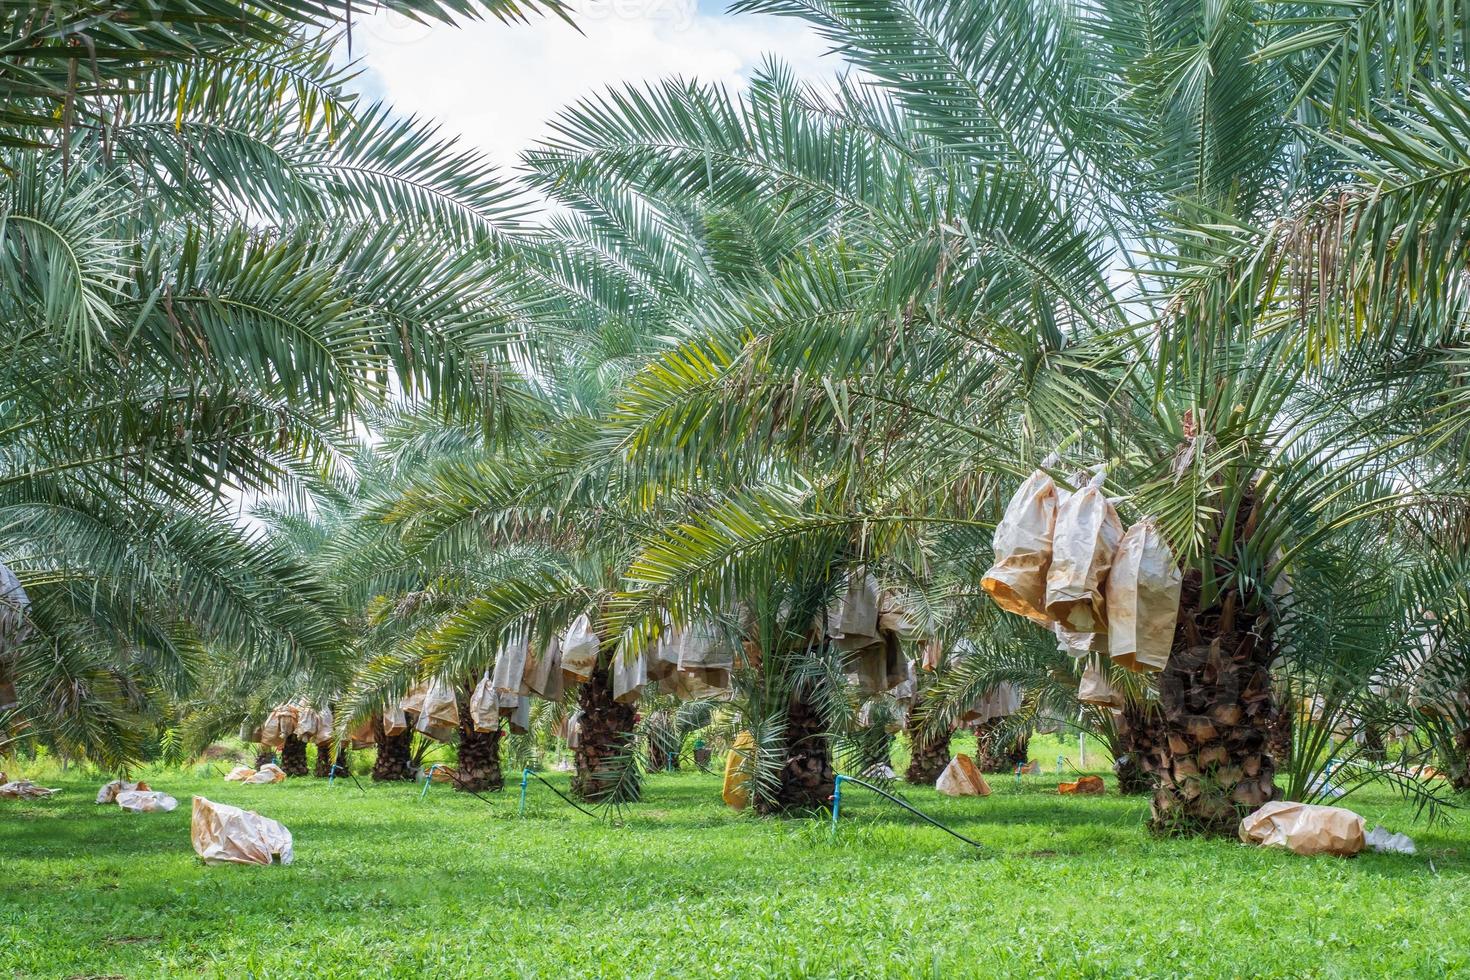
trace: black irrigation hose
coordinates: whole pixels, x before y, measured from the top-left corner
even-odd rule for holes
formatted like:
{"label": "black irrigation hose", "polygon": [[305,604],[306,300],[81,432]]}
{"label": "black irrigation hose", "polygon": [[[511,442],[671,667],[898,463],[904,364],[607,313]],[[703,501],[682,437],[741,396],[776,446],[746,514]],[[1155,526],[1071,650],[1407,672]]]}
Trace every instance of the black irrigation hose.
{"label": "black irrigation hose", "polygon": [[533,770],[524,770],[522,775],[529,775],[534,777],[540,782],[549,788],[566,803],[585,814],[596,819],[602,819],[595,814],[587,810],[568,797],[538,773]]}
{"label": "black irrigation hose", "polygon": [[963,835],[939,822],[905,801],[876,786],[862,780],[844,775],[842,781],[854,783],[873,791],[917,815],[927,822],[935,826],[956,838],[977,848],[982,848],[983,845]]}
{"label": "black irrigation hose", "polygon": [[367,794],[365,789],[355,775],[347,768],[335,762],[330,766],[329,776],[335,776],[339,774],[346,774],[351,778],[361,792]]}

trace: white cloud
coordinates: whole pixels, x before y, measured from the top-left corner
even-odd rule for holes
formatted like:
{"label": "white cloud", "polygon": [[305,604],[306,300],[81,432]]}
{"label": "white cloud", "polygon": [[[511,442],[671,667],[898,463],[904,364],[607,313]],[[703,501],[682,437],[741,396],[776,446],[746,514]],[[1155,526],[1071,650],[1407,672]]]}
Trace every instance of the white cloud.
{"label": "white cloud", "polygon": [[612,85],[680,76],[741,88],[765,55],[776,55],[803,77],[828,78],[840,68],[837,59],[823,56],[825,43],[800,21],[784,18],[727,15],[701,12],[693,0],[576,0],[573,18],[583,33],[554,18],[536,19],[528,24],[472,23],[455,28],[418,26],[396,15],[380,14],[354,24],[354,52],[366,70],[359,87],[370,96],[386,99],[400,112],[430,117],[488,153],[499,166],[514,167],[522,150],[549,133],[545,123],[563,107]]}

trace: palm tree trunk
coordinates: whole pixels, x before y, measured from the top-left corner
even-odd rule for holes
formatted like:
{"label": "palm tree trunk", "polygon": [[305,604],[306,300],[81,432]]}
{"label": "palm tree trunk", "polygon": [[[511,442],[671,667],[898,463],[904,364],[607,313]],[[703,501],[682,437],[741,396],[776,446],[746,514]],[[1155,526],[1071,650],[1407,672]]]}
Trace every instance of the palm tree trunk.
{"label": "palm tree trunk", "polygon": [[1234,834],[1242,817],[1278,795],[1269,743],[1279,717],[1272,694],[1269,666],[1275,654],[1274,624],[1260,603],[1232,588],[1223,590],[1217,602],[1202,608],[1201,575],[1196,568],[1185,573],[1178,622],[1170,658],[1158,681],[1169,765],[1156,773],[1160,782],[1153,799],[1153,827],[1169,833]]}
{"label": "palm tree trunk", "polygon": [[911,752],[910,763],[904,778],[911,784],[933,786],[951,759],[950,744],[953,730],[947,728],[938,736],[929,733],[927,726],[917,723],[916,718],[923,715],[921,708],[924,700],[920,694],[910,711],[906,726]]}
{"label": "palm tree trunk", "polygon": [[1155,788],[1155,773],[1162,771],[1169,765],[1165,734],[1162,727],[1162,718],[1156,705],[1129,698],[1119,713],[1116,725],[1117,741],[1114,763],[1114,770],[1120,793],[1126,795],[1139,795],[1153,792]]}
{"label": "palm tree trunk", "polygon": [[264,766],[273,762],[275,758],[275,752],[270,746],[263,744],[259,744],[254,764],[254,768],[258,770]]}
{"label": "palm tree trunk", "polygon": [[764,799],[757,793],[754,802],[757,812],[769,813],[802,808],[824,807],[832,796],[835,773],[832,763],[831,740],[819,713],[803,691],[798,691],[791,699],[788,710],[786,736],[786,762],[782,768],[776,794],[772,799]]}
{"label": "palm tree trunk", "polygon": [[476,732],[469,708],[472,690],[466,686],[460,690],[458,698],[459,726],[459,743],[454,785],[456,790],[478,792],[502,790],[504,783],[499,754],[502,731],[498,728],[491,732]]}
{"label": "palm tree trunk", "polygon": [[286,736],[281,751],[281,756],[280,768],[290,777],[306,777],[310,772],[307,761],[307,742],[291,734],[291,736]]}
{"label": "palm tree trunk", "polygon": [[1457,792],[1464,792],[1470,789],[1470,729],[1460,731],[1454,738],[1456,752],[1453,766],[1448,767],[1451,784]]}
{"label": "palm tree trunk", "polygon": [[413,777],[410,759],[411,731],[406,731],[397,735],[389,736],[385,734],[382,721],[380,717],[374,721],[375,738],[377,753],[371,777],[375,781],[411,781]]}
{"label": "palm tree trunk", "polygon": [[331,778],[333,764],[331,743],[317,743],[312,776],[319,778]]}
{"label": "palm tree trunk", "polygon": [[575,769],[571,785],[574,794],[587,801],[601,801],[610,798],[622,785],[624,801],[637,798],[636,773],[627,773],[627,767],[636,764],[626,749],[635,724],[636,711],[634,705],[614,701],[609,665],[600,661],[579,692],[580,725],[578,746],[575,751]]}
{"label": "palm tree trunk", "polygon": [[1001,730],[1005,724],[1005,719],[994,719],[976,727],[977,753],[976,764],[982,773],[1014,773],[1017,766],[1025,763],[1029,757],[1029,735],[1018,735],[1005,740]]}

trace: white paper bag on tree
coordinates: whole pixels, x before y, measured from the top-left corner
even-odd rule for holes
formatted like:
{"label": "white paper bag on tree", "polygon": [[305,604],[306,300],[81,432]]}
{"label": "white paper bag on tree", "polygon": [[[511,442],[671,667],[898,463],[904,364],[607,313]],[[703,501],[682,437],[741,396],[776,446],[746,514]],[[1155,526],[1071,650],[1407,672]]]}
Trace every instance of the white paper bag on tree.
{"label": "white paper bag on tree", "polygon": [[1110,683],[1105,670],[1100,664],[1097,658],[1089,660],[1082,676],[1077,697],[1079,702],[1112,708],[1121,708],[1124,702],[1122,696]]}
{"label": "white paper bag on tree", "polygon": [[648,680],[647,661],[646,655],[641,653],[636,656],[628,655],[620,652],[615,658],[612,665],[614,700],[620,703],[633,703],[638,700]]}
{"label": "white paper bag on tree", "polygon": [[981,586],[1002,609],[1028,618],[1043,625],[1049,625],[1051,621],[1045,609],[1048,571],[1052,560],[1054,526],[1057,509],[1057,491],[1053,481],[1044,471],[1038,470],[1025,481],[1010,500],[993,538],[995,562],[982,578]]}
{"label": "white paper bag on tree", "polygon": [[499,729],[500,722],[498,697],[488,672],[486,672],[472,693],[469,709],[474,730],[480,733],[490,733]]}
{"label": "white paper bag on tree", "polygon": [[1134,671],[1162,670],[1167,662],[1173,641],[1180,602],[1182,575],[1167,544],[1151,518],[1144,518],[1129,528],[1120,541],[1114,555],[1107,585],[1107,612],[1109,653],[1114,662]]}
{"label": "white paper bag on tree", "polygon": [[516,637],[505,644],[497,655],[491,682],[498,693],[517,696],[522,693],[525,676],[528,650],[528,640],[523,637]]}
{"label": "white paper bag on tree", "polygon": [[596,664],[600,648],[600,639],[592,629],[589,617],[584,614],[578,616],[571,624],[561,643],[561,667],[566,679],[578,682],[589,680]]}
{"label": "white paper bag on tree", "polygon": [[1065,499],[1057,510],[1052,541],[1051,562],[1046,576],[1045,611],[1049,619],[1074,632],[1101,633],[1107,631],[1104,590],[1113,557],[1123,533],[1121,522],[1112,503],[1102,494],[1103,473],[1099,472],[1088,484]]}

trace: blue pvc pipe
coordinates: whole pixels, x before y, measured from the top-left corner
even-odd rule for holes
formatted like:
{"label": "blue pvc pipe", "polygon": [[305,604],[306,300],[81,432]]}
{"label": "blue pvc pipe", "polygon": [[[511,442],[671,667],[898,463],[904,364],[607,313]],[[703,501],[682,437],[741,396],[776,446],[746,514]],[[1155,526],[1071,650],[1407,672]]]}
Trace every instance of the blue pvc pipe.
{"label": "blue pvc pipe", "polygon": [[423,800],[432,781],[433,774],[436,769],[441,768],[441,764],[436,764],[431,765],[425,776],[424,788],[421,792],[420,801]]}
{"label": "blue pvc pipe", "polygon": [[524,813],[528,780],[531,771],[530,768],[524,768],[522,774],[520,785],[520,798],[518,815],[523,817]]}
{"label": "blue pvc pipe", "polygon": [[835,837],[837,829],[841,803],[841,785],[846,777],[841,774],[836,774],[834,782],[834,788],[832,812],[832,832]]}

